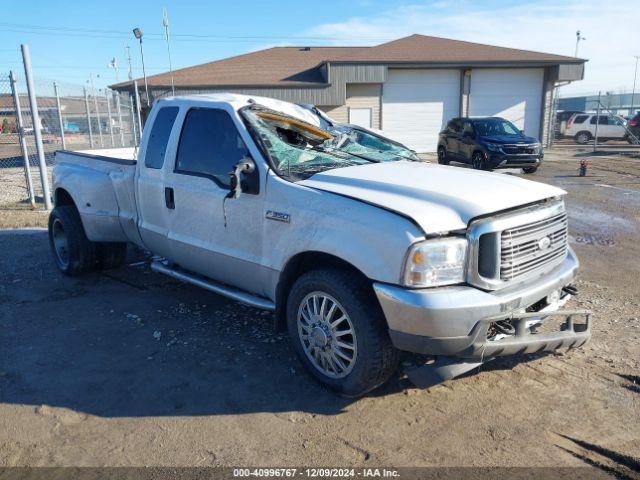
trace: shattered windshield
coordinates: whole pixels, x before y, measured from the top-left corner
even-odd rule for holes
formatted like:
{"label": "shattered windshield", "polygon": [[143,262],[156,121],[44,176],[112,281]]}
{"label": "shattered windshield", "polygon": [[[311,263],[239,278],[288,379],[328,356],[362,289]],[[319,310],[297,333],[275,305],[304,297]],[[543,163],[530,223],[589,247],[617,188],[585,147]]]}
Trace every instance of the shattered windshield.
{"label": "shattered windshield", "polygon": [[329,131],[287,115],[257,107],[243,111],[243,116],[249,124],[254,134],[258,137],[274,167],[280,175],[295,181],[303,180],[314,174],[337,168],[404,159],[417,160],[414,153],[398,144],[372,134],[346,126],[339,126]]}

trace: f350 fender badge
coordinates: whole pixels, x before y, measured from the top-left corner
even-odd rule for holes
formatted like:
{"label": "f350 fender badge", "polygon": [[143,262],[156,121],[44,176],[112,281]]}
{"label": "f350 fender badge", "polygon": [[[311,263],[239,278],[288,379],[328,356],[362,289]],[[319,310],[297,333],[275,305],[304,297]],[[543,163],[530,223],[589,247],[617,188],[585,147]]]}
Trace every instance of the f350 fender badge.
{"label": "f350 fender badge", "polygon": [[286,223],[290,223],[290,214],[271,210],[267,210],[265,216],[266,218],[271,220],[278,221]]}

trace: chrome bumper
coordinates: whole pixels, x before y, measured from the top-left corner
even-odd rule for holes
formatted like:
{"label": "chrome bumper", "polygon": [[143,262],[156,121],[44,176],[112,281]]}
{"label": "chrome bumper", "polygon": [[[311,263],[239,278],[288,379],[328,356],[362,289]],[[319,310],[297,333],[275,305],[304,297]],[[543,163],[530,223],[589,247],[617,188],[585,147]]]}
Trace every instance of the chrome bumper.
{"label": "chrome bumper", "polygon": [[[564,262],[551,271],[536,279],[531,279],[526,283],[495,291],[485,291],[469,286],[460,286],[413,290],[384,284],[374,283],[374,290],[387,320],[392,340],[399,349],[436,355],[460,355],[469,351],[470,347],[484,340],[489,322],[498,317],[515,316],[514,312],[520,312],[574,281],[579,264],[574,252],[570,249]],[[572,341],[567,333],[562,334],[562,346],[569,345]],[[585,331],[580,331],[581,338],[586,337],[582,343],[588,339],[591,330],[587,327]],[[526,341],[533,342],[534,338],[527,338]],[[537,343],[541,350],[543,345]]]}

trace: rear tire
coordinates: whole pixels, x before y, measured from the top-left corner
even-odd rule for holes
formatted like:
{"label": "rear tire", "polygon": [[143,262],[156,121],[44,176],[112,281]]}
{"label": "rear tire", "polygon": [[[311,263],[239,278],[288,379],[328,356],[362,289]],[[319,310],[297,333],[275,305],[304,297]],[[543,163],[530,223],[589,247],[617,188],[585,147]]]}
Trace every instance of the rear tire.
{"label": "rear tire", "polygon": [[576,134],[574,138],[575,142],[582,145],[589,143],[589,142],[592,138],[591,134],[587,131],[583,131]]}
{"label": "rear tire", "polygon": [[442,165],[449,165],[450,162],[447,156],[447,154],[446,150],[444,146],[440,146],[437,151],[438,163]]}
{"label": "rear tire", "polygon": [[336,268],[328,268],[305,273],[294,283],[287,301],[287,327],[296,353],[308,372],[322,384],[344,396],[353,397],[361,396],[387,381],[397,369],[399,360],[399,351],[392,345],[383,313],[373,293],[371,286],[366,280],[351,272]]}
{"label": "rear tire", "polygon": [[535,167],[529,167],[523,168],[524,175],[525,174],[532,174],[536,172],[538,168],[537,166]]}
{"label": "rear tire", "polygon": [[96,258],[96,244],[87,239],[77,208],[71,205],[55,207],[49,217],[48,229],[50,246],[57,265],[61,272],[70,276],[77,276],[95,270],[97,266]]}

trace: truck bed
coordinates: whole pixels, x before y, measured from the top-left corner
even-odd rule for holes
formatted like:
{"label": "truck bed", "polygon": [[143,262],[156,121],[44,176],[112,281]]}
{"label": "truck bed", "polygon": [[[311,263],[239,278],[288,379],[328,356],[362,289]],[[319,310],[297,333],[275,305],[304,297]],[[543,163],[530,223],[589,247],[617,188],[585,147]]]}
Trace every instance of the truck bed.
{"label": "truck bed", "polygon": [[136,162],[133,148],[120,148],[116,149],[99,149],[74,152],[62,150],[56,152],[56,163],[53,170],[53,189],[56,200],[63,190],[71,196],[81,216],[87,237],[92,241],[111,242],[131,241],[136,243],[140,242],[137,227],[137,213],[134,188],[135,168]]}

